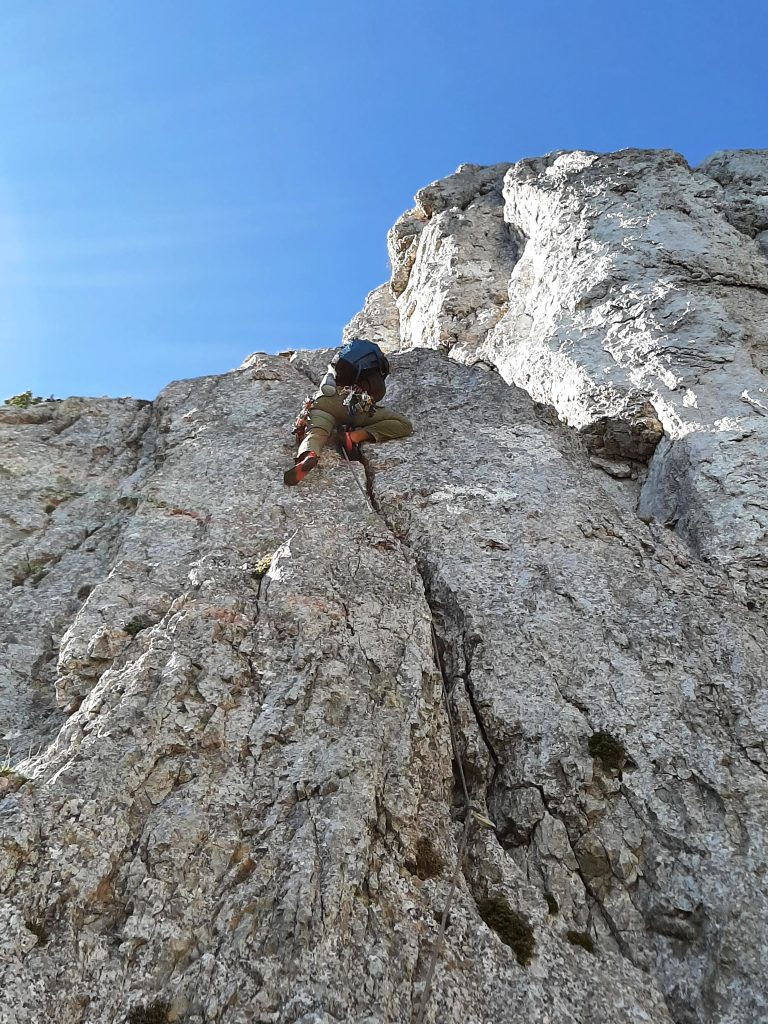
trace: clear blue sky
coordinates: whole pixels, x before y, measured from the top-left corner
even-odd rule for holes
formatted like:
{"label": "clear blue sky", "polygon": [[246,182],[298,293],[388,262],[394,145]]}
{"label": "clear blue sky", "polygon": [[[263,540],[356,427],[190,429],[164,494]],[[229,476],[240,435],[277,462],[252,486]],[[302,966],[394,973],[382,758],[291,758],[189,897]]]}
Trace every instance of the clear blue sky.
{"label": "clear blue sky", "polygon": [[673,147],[695,164],[715,149],[768,146],[767,5],[762,1],[489,0],[314,0],[2,0],[0,21],[0,399],[29,388],[37,393],[153,396],[170,379],[224,371],[254,350],[333,345],[369,290],[388,278],[385,232],[421,186],[465,162],[492,163],[567,148]]}

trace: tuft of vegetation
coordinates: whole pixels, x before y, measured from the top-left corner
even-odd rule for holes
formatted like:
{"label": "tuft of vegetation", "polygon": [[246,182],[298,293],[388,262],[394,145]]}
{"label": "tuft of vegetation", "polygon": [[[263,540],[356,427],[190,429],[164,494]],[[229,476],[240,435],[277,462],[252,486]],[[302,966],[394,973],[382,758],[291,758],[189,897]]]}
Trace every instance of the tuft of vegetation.
{"label": "tuft of vegetation", "polygon": [[573,945],[579,946],[587,951],[591,954],[595,955],[595,946],[593,941],[589,934],[585,932],[574,930],[568,930],[566,934],[567,941]]}
{"label": "tuft of vegetation", "polygon": [[559,905],[555,896],[549,892],[544,892],[544,898],[548,907],[548,911],[550,915],[556,915],[559,911]]}
{"label": "tuft of vegetation", "polygon": [[534,931],[525,917],[517,911],[512,909],[503,897],[482,899],[478,904],[479,913],[486,925],[496,932],[502,942],[509,946],[522,966],[528,965],[534,953],[535,946]]}
{"label": "tuft of vegetation", "polygon": [[416,848],[416,874],[422,881],[438,876],[443,872],[444,862],[431,840],[424,835],[418,840]]}
{"label": "tuft of vegetation", "polygon": [[5,779],[12,788],[17,789],[21,787],[25,782],[29,781],[27,776],[12,766],[8,760],[0,762],[0,779]]}
{"label": "tuft of vegetation", "polygon": [[623,743],[606,731],[598,731],[590,737],[588,745],[589,752],[592,757],[600,760],[606,769],[620,771],[624,766],[627,760],[627,754]]}
{"label": "tuft of vegetation", "polygon": [[163,1001],[155,1001],[145,1007],[137,1007],[129,1011],[126,1024],[167,1024],[168,1018],[171,1008],[170,1003]]}
{"label": "tuft of vegetation", "polygon": [[256,579],[260,579],[268,572],[271,565],[273,554],[267,554],[258,561],[254,569],[253,574]]}
{"label": "tuft of vegetation", "polygon": [[43,922],[39,919],[27,919],[24,923],[26,929],[37,937],[39,946],[46,946],[50,938],[50,933]]}
{"label": "tuft of vegetation", "polygon": [[16,569],[11,581],[11,587],[21,586],[29,579],[34,586],[38,583],[46,576],[49,571],[47,567],[49,559],[44,558],[41,558],[28,561]]}
{"label": "tuft of vegetation", "polygon": [[13,407],[25,409],[31,406],[44,402],[43,398],[33,395],[31,389],[20,394],[12,396],[5,400],[5,404]]}
{"label": "tuft of vegetation", "polygon": [[123,495],[118,498],[117,503],[118,507],[132,510],[136,509],[139,503],[138,496]]}
{"label": "tuft of vegetation", "polygon": [[144,614],[140,614],[129,620],[123,627],[125,632],[134,637],[140,632],[150,627],[155,624],[151,618]]}
{"label": "tuft of vegetation", "polygon": [[49,491],[47,495],[47,501],[44,507],[45,513],[50,515],[62,504],[71,499],[75,495],[61,492],[51,492]]}
{"label": "tuft of vegetation", "polygon": [[93,590],[93,585],[89,584],[84,584],[79,588],[77,592],[77,596],[78,600],[85,601]]}

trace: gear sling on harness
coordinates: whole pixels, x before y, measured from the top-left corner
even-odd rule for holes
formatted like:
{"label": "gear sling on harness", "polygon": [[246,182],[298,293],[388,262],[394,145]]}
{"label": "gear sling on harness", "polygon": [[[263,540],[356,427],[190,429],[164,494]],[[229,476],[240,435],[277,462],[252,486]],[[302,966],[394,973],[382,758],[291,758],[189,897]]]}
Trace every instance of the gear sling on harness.
{"label": "gear sling on harness", "polygon": [[[386,389],[383,381],[390,373],[389,362],[376,343],[361,339],[352,339],[334,357],[330,364],[333,369],[337,388],[346,393],[344,400],[350,426],[355,414],[372,412],[376,402],[382,399]],[[307,431],[311,412],[317,396],[306,398],[294,424],[293,433],[300,444]]]}

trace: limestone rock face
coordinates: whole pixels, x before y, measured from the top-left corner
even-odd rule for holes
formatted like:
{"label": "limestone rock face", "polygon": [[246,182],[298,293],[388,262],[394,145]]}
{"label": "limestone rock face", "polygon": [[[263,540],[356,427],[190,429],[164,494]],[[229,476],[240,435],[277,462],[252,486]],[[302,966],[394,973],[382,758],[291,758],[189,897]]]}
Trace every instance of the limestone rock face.
{"label": "limestone rock face", "polygon": [[363,309],[349,323],[344,329],[342,338],[345,342],[353,338],[362,338],[376,342],[384,352],[389,353],[401,348],[399,313],[389,285],[385,283],[368,294]]}
{"label": "limestone rock face", "polygon": [[390,236],[393,293],[397,298],[402,346],[444,348],[458,361],[488,363],[539,401],[552,405],[568,425],[583,431],[595,457],[651,466],[641,500],[642,514],[669,524],[702,555],[738,571],[744,586],[763,585],[768,575],[765,540],[768,524],[760,470],[768,440],[768,234],[768,151],[719,152],[694,171],[673,152],[627,150],[612,154],[562,153],[489,168],[468,167],[418,193],[416,208],[399,219]]}
{"label": "limestone rock face", "polygon": [[[761,404],[762,154],[719,154],[694,173],[673,153],[567,154],[486,169],[468,166],[424,191],[392,232],[393,281],[370,297],[351,334],[379,328],[394,350],[387,402],[414,420],[412,438],[364,448],[364,464],[347,464],[331,446],[300,487],[283,486],[295,413],[328,364],[329,350],[253,356],[231,374],[172,383],[154,402],[75,399],[0,412],[0,730],[6,755],[0,774],[0,1018],[10,1024],[408,1024],[427,1023],[753,1024],[768,1018],[768,784],[767,599]],[[680,375],[698,402],[687,406],[672,381]],[[674,308],[665,334],[658,318]]]}
{"label": "limestone rock face", "polygon": [[[0,606],[0,744],[7,761],[37,750],[53,738],[64,720],[56,705],[57,667],[64,637],[76,615],[83,615],[92,589],[113,567],[113,547],[130,514],[120,488],[136,470],[140,445],[150,422],[148,402],[69,399],[47,402],[24,409],[0,406],[0,579],[4,598]],[[96,615],[88,642],[105,657],[86,657],[94,674],[109,662],[107,634],[117,635],[117,624]],[[120,638],[126,642],[130,638],[120,630]]]}

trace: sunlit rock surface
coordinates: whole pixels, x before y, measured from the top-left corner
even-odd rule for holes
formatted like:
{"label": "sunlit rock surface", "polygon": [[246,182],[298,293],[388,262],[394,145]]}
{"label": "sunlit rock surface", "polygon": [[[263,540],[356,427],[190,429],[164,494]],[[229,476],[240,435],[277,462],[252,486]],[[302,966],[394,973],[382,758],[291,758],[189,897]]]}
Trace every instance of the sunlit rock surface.
{"label": "sunlit rock surface", "polygon": [[[0,411],[0,583],[6,593],[0,635],[0,733],[7,754],[0,778],[0,1020],[15,1023],[311,1024],[416,1022],[453,874],[458,880],[425,1014],[425,1021],[749,1024],[768,1018],[768,850],[765,473],[762,451],[765,154],[718,154],[694,172],[675,154],[628,151],[615,155],[561,154],[512,166],[467,167],[425,190],[389,236],[394,275],[347,330],[379,337],[393,356],[388,401],[415,421],[412,438],[364,450],[365,465],[347,465],[331,447],[299,488],[283,487],[295,412],[326,366],[330,351],[251,356],[237,372],[169,385],[154,402],[74,399]],[[474,824],[456,872],[464,812],[436,658],[442,663],[471,803],[494,827]],[[500,906],[533,953],[504,944]]]}
{"label": "sunlit rock surface", "polygon": [[401,347],[439,347],[464,362],[486,361],[537,400],[553,405],[564,422],[584,432],[596,457],[647,463],[656,451],[641,499],[642,512],[672,526],[700,555],[729,566],[746,587],[765,584],[768,573],[765,542],[768,508],[761,493],[768,428],[768,234],[768,151],[722,152],[693,169],[672,151],[625,150],[613,154],[561,153],[485,169],[469,165],[416,194],[416,207],[402,216],[390,233],[391,289],[399,310]]}

